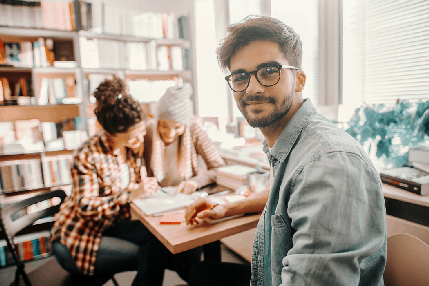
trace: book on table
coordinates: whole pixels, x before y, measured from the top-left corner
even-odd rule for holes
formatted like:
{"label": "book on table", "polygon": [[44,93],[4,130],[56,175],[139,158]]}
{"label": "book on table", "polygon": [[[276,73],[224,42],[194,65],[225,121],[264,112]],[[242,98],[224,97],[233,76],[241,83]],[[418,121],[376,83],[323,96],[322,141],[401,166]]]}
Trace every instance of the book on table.
{"label": "book on table", "polygon": [[422,196],[429,195],[429,173],[420,170],[415,168],[405,167],[396,168],[381,170],[380,175],[381,181],[387,184],[392,185],[397,187]]}
{"label": "book on table", "polygon": [[425,164],[429,164],[429,142],[425,142],[418,145],[411,147],[408,152],[408,162],[410,163],[417,162]]}
{"label": "book on table", "polygon": [[223,167],[217,169],[217,184],[221,185],[234,190],[244,185],[248,185],[248,179],[247,175],[251,173],[257,171],[253,168],[240,165],[231,165]]}
{"label": "book on table", "polygon": [[142,211],[147,215],[155,215],[180,209],[189,206],[195,199],[191,196],[180,193],[174,196],[173,196],[166,192],[159,190],[156,193],[146,198],[133,200],[133,203]]}

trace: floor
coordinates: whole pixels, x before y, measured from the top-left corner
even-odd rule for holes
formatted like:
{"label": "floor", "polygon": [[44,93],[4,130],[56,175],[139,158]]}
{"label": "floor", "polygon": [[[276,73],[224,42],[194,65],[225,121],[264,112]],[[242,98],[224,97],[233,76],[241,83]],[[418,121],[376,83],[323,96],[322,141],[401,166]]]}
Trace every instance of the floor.
{"label": "floor", "polygon": [[[225,262],[244,263],[248,264],[248,262],[229,249],[223,245],[221,245],[222,261]],[[166,269],[163,286],[177,286],[186,285],[186,283],[174,272],[167,270]],[[15,267],[7,267],[9,268],[0,269],[0,286],[9,286],[12,281],[13,281],[15,273]],[[137,272],[123,272],[125,273],[116,274],[115,277],[117,281],[120,286],[130,286],[136,273]],[[46,259],[36,260],[38,261],[26,262],[26,271],[30,272],[33,269],[46,262]],[[103,286],[114,286],[113,282],[110,281]]]}

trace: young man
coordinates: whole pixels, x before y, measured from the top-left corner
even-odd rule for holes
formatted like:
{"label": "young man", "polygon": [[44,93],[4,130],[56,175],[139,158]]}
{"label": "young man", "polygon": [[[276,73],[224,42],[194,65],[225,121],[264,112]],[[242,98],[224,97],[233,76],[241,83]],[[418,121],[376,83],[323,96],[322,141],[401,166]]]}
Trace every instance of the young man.
{"label": "young man", "polygon": [[[317,112],[309,99],[304,100],[302,94],[307,79],[301,68],[302,44],[294,30],[278,20],[268,17],[252,17],[228,27],[227,34],[217,52],[220,66],[231,73],[226,79],[233,92],[238,107],[250,125],[259,128],[265,137],[264,148],[271,166],[271,189],[234,204],[219,205],[212,210],[202,211],[208,206],[215,205],[206,199],[200,199],[189,207],[186,214],[188,224],[198,223],[197,218],[211,217],[216,218],[242,213],[263,211],[255,234],[251,270],[251,285],[383,285],[383,275],[386,259],[386,229],[384,199],[378,174],[362,147],[351,137]],[[226,277],[233,277],[233,266],[222,269],[225,273],[217,273],[204,281],[202,272],[209,272],[214,265],[198,264],[189,285],[227,285],[228,281],[212,281]]]}

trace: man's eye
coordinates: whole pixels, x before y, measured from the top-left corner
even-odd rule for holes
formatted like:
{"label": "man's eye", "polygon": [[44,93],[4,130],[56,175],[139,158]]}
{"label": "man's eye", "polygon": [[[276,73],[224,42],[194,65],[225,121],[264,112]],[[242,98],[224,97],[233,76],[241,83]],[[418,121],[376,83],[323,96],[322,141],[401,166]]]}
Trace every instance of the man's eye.
{"label": "man's eye", "polygon": [[259,70],[259,74],[263,76],[268,76],[273,74],[278,73],[278,69],[274,67],[267,67]]}
{"label": "man's eye", "polygon": [[234,83],[238,83],[243,81],[247,81],[248,79],[248,75],[244,73],[240,73],[242,74],[235,74],[232,78]]}

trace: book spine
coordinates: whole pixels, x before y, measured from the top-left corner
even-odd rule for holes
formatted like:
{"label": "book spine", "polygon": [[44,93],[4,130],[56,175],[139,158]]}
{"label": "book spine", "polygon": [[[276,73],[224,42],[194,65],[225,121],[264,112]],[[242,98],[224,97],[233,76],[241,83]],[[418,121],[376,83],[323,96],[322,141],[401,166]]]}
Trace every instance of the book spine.
{"label": "book spine", "polygon": [[392,177],[381,174],[380,175],[381,181],[384,183],[400,188],[419,195],[422,195],[421,190],[421,185],[413,184],[410,182],[404,181],[397,178],[392,178]]}
{"label": "book spine", "polygon": [[0,267],[5,267],[7,265],[6,256],[6,247],[8,246],[0,246]]}
{"label": "book spine", "polygon": [[23,244],[22,245],[24,256],[24,261],[29,261],[34,259],[33,247],[32,246],[32,241],[25,241],[21,243]]}
{"label": "book spine", "polygon": [[30,241],[32,242],[33,248],[34,258],[38,258],[40,255],[39,242],[37,238]]}

